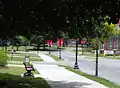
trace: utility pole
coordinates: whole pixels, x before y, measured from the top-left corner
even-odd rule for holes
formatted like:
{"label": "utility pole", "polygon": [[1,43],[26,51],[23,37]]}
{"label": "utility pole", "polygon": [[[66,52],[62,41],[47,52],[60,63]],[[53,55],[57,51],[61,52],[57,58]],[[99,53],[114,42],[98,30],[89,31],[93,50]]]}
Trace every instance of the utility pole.
{"label": "utility pole", "polygon": [[77,60],[78,48],[78,40],[76,40],[76,57],[75,62],[74,69],[79,69]]}
{"label": "utility pole", "polygon": [[99,44],[97,43],[99,43],[98,39],[98,35],[97,34],[96,41],[96,65],[95,72],[95,76],[98,76],[98,48]]}

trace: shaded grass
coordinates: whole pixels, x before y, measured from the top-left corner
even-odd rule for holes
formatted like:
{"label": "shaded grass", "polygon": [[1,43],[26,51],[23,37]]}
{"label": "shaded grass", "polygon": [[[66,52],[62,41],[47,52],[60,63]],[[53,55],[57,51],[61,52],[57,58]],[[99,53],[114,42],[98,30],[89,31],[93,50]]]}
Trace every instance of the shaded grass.
{"label": "shaded grass", "polygon": [[20,76],[16,75],[9,74],[5,73],[0,73],[0,88],[50,88],[50,86],[48,84],[44,79],[40,78],[20,78]]}
{"label": "shaded grass", "polygon": [[76,73],[80,75],[95,81],[104,85],[108,87],[109,88],[120,88],[120,85],[114,84],[116,83],[110,82],[110,81],[103,78],[98,77],[89,75],[80,71],[67,66],[64,66],[66,69]]}

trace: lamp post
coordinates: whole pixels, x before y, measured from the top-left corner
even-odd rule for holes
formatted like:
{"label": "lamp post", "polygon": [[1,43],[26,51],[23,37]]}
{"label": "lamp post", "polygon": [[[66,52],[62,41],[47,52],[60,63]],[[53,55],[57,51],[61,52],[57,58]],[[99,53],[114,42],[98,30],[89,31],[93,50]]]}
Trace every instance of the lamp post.
{"label": "lamp post", "polygon": [[95,72],[95,76],[98,76],[98,35],[96,38],[96,65]]}
{"label": "lamp post", "polygon": [[47,40],[47,42],[49,49],[49,54],[51,54],[50,49],[52,44],[52,40]]}
{"label": "lamp post", "polygon": [[83,43],[82,45],[82,56],[83,54]]}
{"label": "lamp post", "polygon": [[59,59],[61,59],[61,37],[59,42],[60,42],[59,54]]}
{"label": "lamp post", "polygon": [[74,69],[79,69],[77,60],[78,48],[78,40],[76,40],[76,57],[75,62]]}
{"label": "lamp post", "polygon": [[49,54],[51,54],[50,49],[51,45],[49,43]]}

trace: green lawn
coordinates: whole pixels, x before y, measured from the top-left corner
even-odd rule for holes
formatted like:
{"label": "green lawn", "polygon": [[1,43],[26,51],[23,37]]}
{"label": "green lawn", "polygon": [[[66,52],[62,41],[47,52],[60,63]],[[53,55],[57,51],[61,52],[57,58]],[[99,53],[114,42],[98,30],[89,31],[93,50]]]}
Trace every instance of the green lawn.
{"label": "green lawn", "polygon": [[[20,75],[26,72],[25,67],[19,67],[15,66],[17,67],[11,66],[7,67],[1,67],[0,69],[0,73],[6,73],[16,75]],[[33,74],[40,74],[35,68],[35,71],[32,71]]]}
{"label": "green lawn", "polygon": [[[26,53],[14,52],[13,55],[21,56],[25,56],[36,57],[40,57],[36,54],[30,53]],[[11,56],[11,53],[7,53],[10,54]]]}
{"label": "green lawn", "polygon": [[[23,57],[12,57],[14,58],[9,57],[8,60],[11,61],[22,61],[23,62],[25,58]],[[34,58],[30,57],[30,61],[43,61],[43,59],[39,58]]]}
{"label": "green lawn", "polygon": [[63,60],[64,59],[59,59],[59,57],[55,55],[49,54],[45,54],[53,58],[54,60],[59,61]]}
{"label": "green lawn", "polygon": [[78,74],[90,79],[102,84],[108,87],[109,88],[120,88],[120,85],[115,84],[111,82],[110,81],[103,78],[92,76],[85,73],[81,72],[78,70],[74,69],[70,67],[64,66],[65,68]]}
{"label": "green lawn", "polygon": [[[25,51],[25,46],[20,46],[18,49],[20,51]],[[27,46],[26,49],[29,49],[27,50],[32,49],[35,47],[33,46]],[[12,49],[12,46],[7,46],[7,50],[11,50]],[[17,48],[15,45],[13,48],[15,50],[17,50]],[[4,49],[2,48],[4,47],[0,46],[0,50]]]}
{"label": "green lawn", "polygon": [[[0,88],[50,88],[46,81],[41,78],[21,78],[20,75],[26,72],[25,68],[23,67],[16,67],[10,66],[8,67],[1,67],[0,70]],[[36,69],[34,73],[34,71],[31,72],[34,74],[39,74],[39,73]]]}
{"label": "green lawn", "polygon": [[[24,65],[22,64],[25,57],[26,56],[30,56],[30,60],[31,62],[34,61],[42,61],[42,59],[38,56],[34,54],[28,54],[30,55],[26,54],[21,54],[23,53],[16,54],[18,53],[14,54],[13,53],[13,57],[11,62],[11,54],[8,53],[8,67],[0,67],[0,88],[50,88],[50,87],[46,81],[42,78],[38,77],[40,78],[28,78],[20,77],[20,75],[25,73],[26,71]],[[35,73],[33,70],[32,73],[35,74],[40,74],[35,68]],[[14,66],[9,66],[11,65],[16,65]],[[17,57],[14,57],[15,56]],[[21,66],[23,67],[20,67]]]}
{"label": "green lawn", "polygon": [[42,60],[44,59],[40,58],[41,57],[36,54],[29,53],[25,53],[15,52],[13,55],[13,57],[10,53],[6,54],[8,55],[8,61],[22,61],[22,63],[25,59],[25,56],[29,56],[31,62],[32,61],[44,61]]}

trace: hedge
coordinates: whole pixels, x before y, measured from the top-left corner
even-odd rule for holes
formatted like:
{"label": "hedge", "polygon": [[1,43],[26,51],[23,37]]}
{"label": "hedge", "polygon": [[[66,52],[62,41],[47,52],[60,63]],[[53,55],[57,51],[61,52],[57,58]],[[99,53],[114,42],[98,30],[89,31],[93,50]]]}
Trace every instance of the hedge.
{"label": "hedge", "polygon": [[7,60],[8,58],[5,52],[4,51],[0,51],[0,66],[2,66],[2,67],[6,65],[7,65]]}

